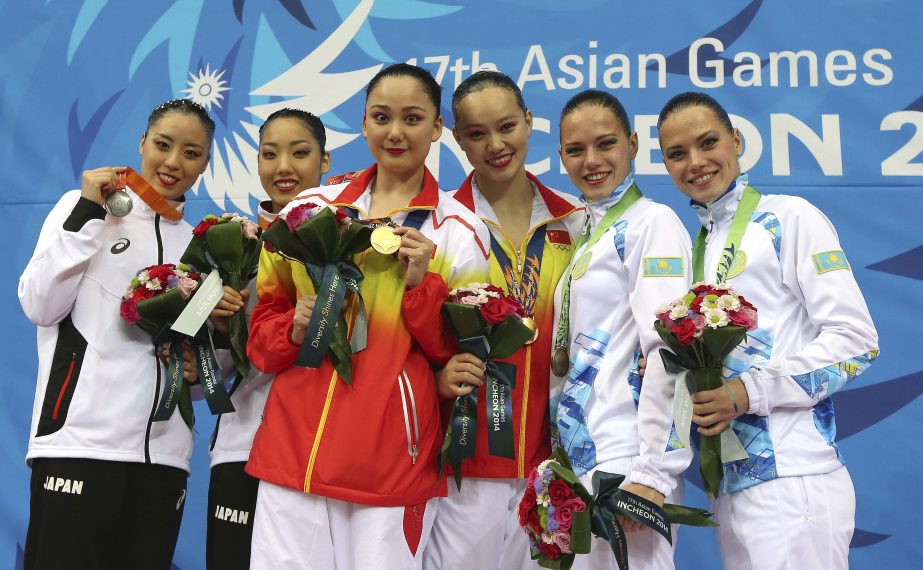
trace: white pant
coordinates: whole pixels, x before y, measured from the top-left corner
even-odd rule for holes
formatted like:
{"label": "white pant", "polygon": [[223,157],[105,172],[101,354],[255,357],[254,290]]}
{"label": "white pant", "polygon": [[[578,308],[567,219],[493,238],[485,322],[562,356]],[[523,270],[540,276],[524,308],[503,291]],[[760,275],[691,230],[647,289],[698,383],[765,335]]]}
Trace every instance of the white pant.
{"label": "white pant", "polygon": [[[261,481],[255,513],[251,553],[251,570],[299,570],[306,569],[329,570],[419,570],[422,566],[422,553],[426,545],[435,514],[435,500],[413,507],[376,507],[344,502],[305,493]],[[411,552],[411,543],[419,541],[415,552]]]}
{"label": "white pant", "polygon": [[517,569],[534,570],[538,564],[530,559],[528,537],[518,523],[518,505],[525,491],[526,479],[502,479],[464,478],[460,493],[450,478],[448,497],[437,499],[438,505],[432,535],[424,554],[424,569],[429,570],[513,570]]}
{"label": "white pant", "polygon": [[[672,547],[665,538],[651,529],[646,527],[639,531],[625,533],[627,542],[629,566],[631,570],[674,570],[674,552],[677,542],[679,525],[673,524],[671,528],[673,543]],[[592,539],[591,552],[586,555],[577,555],[572,570],[617,570],[618,566],[610,544],[605,540],[595,537]],[[597,471],[627,475],[630,471],[635,458],[624,458],[606,462],[597,466],[592,470],[579,478],[581,483],[592,493],[592,474]],[[682,504],[684,492],[683,478],[677,478],[677,485],[672,494],[666,497],[665,503]],[[627,482],[622,484],[623,488]]]}
{"label": "white pant", "polygon": [[724,567],[729,570],[835,570],[848,568],[848,550],[854,528],[855,506],[855,491],[846,467],[827,474],[778,478],[735,493],[721,495],[716,503],[717,536]]}

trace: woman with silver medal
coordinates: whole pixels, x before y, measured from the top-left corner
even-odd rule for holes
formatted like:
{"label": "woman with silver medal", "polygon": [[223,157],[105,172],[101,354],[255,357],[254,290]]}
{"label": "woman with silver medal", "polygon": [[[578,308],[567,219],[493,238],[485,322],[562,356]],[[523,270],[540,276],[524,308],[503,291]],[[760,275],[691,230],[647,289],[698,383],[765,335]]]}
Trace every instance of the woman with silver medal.
{"label": "woman with silver medal", "polygon": [[[572,261],[559,282],[555,298],[556,322],[551,405],[557,445],[565,450],[580,481],[590,490],[595,471],[625,475],[621,488],[661,506],[666,502],[682,503],[682,474],[691,460],[691,452],[671,436],[674,377],[666,373],[657,351],[665,346],[652,327],[655,308],[688,292],[690,244],[688,234],[672,210],[641,195],[633,176],[632,161],[638,149],[637,135],[631,131],[627,113],[615,96],[590,89],[573,97],[563,108],[560,123],[560,154],[564,168],[586,204],[587,220]],[[673,569],[673,551],[668,541],[637,521],[623,520],[631,569]],[[615,569],[618,564],[607,541],[595,538],[590,554],[576,558],[574,568]],[[637,364],[641,354],[650,355],[642,384]]]}

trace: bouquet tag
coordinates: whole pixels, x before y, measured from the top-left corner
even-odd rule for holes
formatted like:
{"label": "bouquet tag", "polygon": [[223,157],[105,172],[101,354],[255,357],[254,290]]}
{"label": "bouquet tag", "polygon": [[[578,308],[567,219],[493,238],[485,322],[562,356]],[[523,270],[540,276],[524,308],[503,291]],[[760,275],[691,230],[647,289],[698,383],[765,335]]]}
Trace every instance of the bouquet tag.
{"label": "bouquet tag", "polygon": [[749,455],[741,443],[736,434],[729,425],[720,433],[720,455],[722,463],[748,459]]}
{"label": "bouquet tag", "polygon": [[688,381],[692,379],[687,369],[683,369],[676,375],[675,382],[675,390],[673,402],[673,415],[675,427],[678,437],[685,448],[690,449],[690,436],[692,411],[693,405],[690,387]]}
{"label": "bouquet tag", "polygon": [[190,336],[195,336],[207,319],[209,315],[223,296],[223,284],[217,271],[212,271],[205,280],[201,283],[185,308],[170,328],[175,331]]}

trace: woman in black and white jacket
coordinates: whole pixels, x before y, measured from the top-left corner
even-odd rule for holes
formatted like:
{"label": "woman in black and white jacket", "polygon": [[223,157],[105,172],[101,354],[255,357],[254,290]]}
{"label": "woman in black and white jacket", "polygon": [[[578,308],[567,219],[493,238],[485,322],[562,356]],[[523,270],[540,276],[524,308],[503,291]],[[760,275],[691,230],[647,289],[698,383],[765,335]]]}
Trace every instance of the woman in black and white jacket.
{"label": "woman in black and white jacket", "polygon": [[[65,193],[46,218],[34,254],[20,279],[18,294],[26,316],[37,325],[39,369],[27,460],[32,468],[30,521],[25,552],[25,568],[170,568],[181,519],[193,440],[192,432],[177,412],[167,421],[151,421],[166,377],[147,334],[119,318],[121,297],[136,271],[148,265],[177,262],[191,238],[191,226],[182,219],[183,195],[206,169],[215,125],[204,108],[188,100],[171,100],[153,109],[140,143],[142,181],[130,178],[127,192],[133,207],[123,218],[108,214],[103,205],[106,196],[115,190],[126,167],[105,167],[83,172],[81,189]],[[195,377],[187,358],[186,380]]]}

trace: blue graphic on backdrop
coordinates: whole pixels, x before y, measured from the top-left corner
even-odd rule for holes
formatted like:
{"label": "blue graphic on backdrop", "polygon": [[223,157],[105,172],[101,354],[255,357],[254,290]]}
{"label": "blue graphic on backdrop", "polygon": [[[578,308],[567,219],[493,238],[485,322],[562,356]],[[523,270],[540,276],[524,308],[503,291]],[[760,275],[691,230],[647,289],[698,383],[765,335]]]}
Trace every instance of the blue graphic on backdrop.
{"label": "blue graphic on backdrop", "polygon": [[[28,520],[28,469],[17,461],[25,455],[36,371],[34,331],[14,301],[15,278],[27,262],[46,213],[63,192],[78,185],[82,169],[137,163],[137,146],[151,107],[171,97],[191,97],[209,108],[218,123],[211,164],[189,197],[189,218],[230,209],[250,213],[264,196],[256,174],[257,128],[270,112],[287,105],[306,109],[324,118],[335,174],[366,167],[371,159],[361,132],[365,84],[386,63],[409,60],[428,68],[442,85],[446,128],[426,162],[446,190],[459,185],[470,166],[451,134],[450,91],[481,65],[500,69],[519,82],[535,119],[527,166],[549,186],[573,192],[558,158],[557,117],[565,100],[588,86],[612,90],[627,107],[640,140],[635,172],[645,194],[674,208],[692,231],[697,221],[664,172],[653,123],[662,104],[680,90],[706,90],[727,106],[746,143],[742,162],[760,192],[802,195],[832,219],[878,327],[882,354],[857,383],[833,395],[838,443],[857,488],[858,508],[851,563],[853,568],[908,567],[923,556],[923,546],[910,531],[916,522],[905,505],[923,503],[923,492],[907,456],[923,426],[923,372],[912,357],[920,351],[915,317],[922,312],[923,240],[916,229],[923,214],[923,100],[917,79],[923,74],[917,39],[923,4],[858,0],[831,9],[823,3],[747,0],[691,4],[657,3],[612,4],[595,0],[498,0],[489,5],[449,0],[337,0],[321,1],[173,0],[143,3],[86,0],[79,2],[0,3],[0,112],[6,136],[1,149],[0,190],[11,240],[0,261],[12,274],[2,281],[6,336],[3,360],[8,381],[0,395],[0,445],[8,462],[0,479],[11,493],[0,494],[0,556],[21,564],[21,544]],[[208,462],[205,448],[213,418],[201,412],[185,517],[175,562],[178,569],[202,568]],[[678,569],[718,567],[712,530],[684,529],[676,554]],[[696,467],[689,470],[686,503],[705,505]]]}

